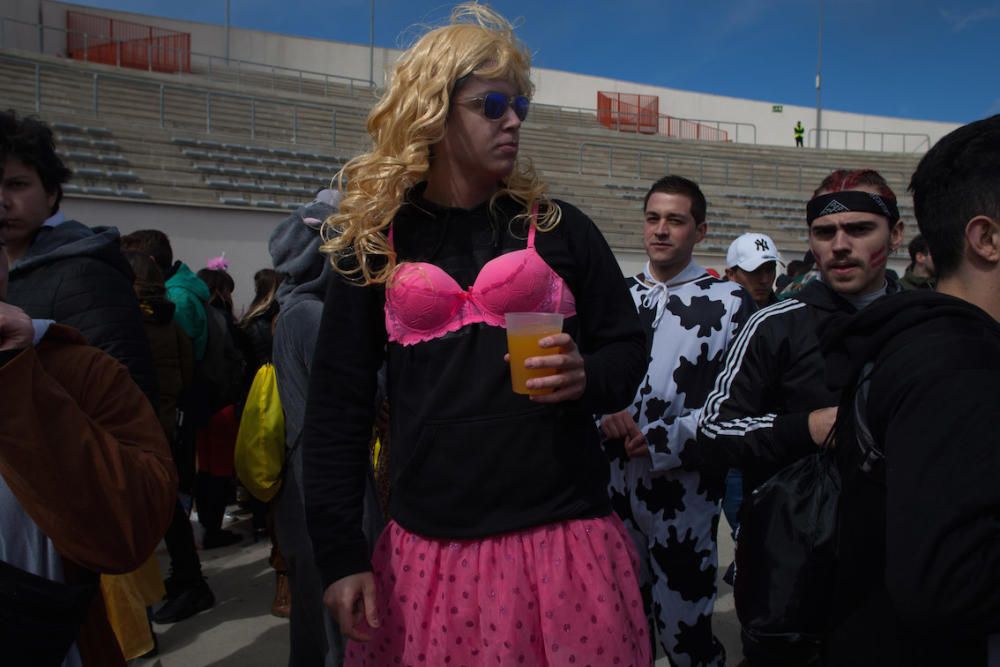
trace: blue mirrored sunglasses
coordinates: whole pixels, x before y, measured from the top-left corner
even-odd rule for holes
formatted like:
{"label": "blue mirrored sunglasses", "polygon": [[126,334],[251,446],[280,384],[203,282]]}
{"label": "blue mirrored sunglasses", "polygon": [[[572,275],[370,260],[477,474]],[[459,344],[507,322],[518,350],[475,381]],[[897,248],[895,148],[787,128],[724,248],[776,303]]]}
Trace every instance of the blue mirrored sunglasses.
{"label": "blue mirrored sunglasses", "polygon": [[499,92],[487,92],[485,95],[471,98],[465,101],[480,103],[483,116],[492,121],[500,120],[505,114],[508,107],[512,108],[519,120],[523,122],[527,117],[531,99],[523,95],[507,96]]}

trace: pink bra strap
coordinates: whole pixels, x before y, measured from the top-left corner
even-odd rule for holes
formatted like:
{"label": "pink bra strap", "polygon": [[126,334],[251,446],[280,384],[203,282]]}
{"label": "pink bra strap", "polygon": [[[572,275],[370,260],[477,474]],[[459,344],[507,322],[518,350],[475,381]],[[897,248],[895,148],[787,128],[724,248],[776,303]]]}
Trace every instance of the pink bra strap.
{"label": "pink bra strap", "polygon": [[527,248],[534,248],[535,235],[536,231],[535,225],[537,221],[538,207],[537,201],[532,204],[531,218],[528,235]]}
{"label": "pink bra strap", "polygon": [[394,224],[390,223],[387,237],[389,248],[394,250],[393,239],[393,232]]}

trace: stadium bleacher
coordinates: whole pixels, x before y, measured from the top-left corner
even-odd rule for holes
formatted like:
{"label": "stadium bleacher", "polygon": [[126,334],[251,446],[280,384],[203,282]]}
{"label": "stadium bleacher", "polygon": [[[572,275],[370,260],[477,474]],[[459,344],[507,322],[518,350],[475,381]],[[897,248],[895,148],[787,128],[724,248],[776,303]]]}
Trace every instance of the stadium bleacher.
{"label": "stadium bleacher", "polygon": [[[276,95],[273,73],[268,76],[269,88],[256,90],[246,75],[233,86],[216,65],[211,78],[191,73],[180,83],[174,75],[142,72],[27,53],[0,51],[0,73],[11,92],[6,104],[24,113],[34,113],[53,124],[61,154],[77,174],[65,193],[69,196],[145,199],[156,202],[282,210],[292,208],[328,184],[346,160],[366,147],[365,117],[375,97],[371,93],[326,86],[324,97],[289,89]],[[767,232],[786,253],[798,254],[805,250],[804,205],[812,189],[835,167],[879,169],[899,195],[903,219],[912,219],[912,205],[904,194],[906,182],[918,159],[918,155],[834,150],[806,150],[749,144],[693,141],[615,132],[600,126],[593,114],[536,104],[521,132],[522,155],[532,161],[555,196],[573,203],[593,218],[614,250],[641,251],[640,203],[650,182],[667,173],[681,174],[700,182],[709,200],[709,232],[701,251],[721,255],[733,238],[746,231]]]}

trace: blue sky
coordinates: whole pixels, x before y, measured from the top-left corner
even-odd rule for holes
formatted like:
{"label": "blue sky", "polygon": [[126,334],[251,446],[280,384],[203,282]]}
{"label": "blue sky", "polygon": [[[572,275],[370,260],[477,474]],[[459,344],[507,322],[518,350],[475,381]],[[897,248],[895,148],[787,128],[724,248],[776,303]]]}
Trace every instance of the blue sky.
{"label": "blue sky", "polygon": [[[814,106],[819,0],[494,0],[491,6],[520,23],[519,34],[535,55],[534,64],[539,66],[677,88],[781,103]],[[1000,0],[823,0],[823,107],[828,109],[933,120],[964,122],[1000,112]],[[368,44],[370,0],[231,0],[231,18],[233,26]],[[442,22],[452,4],[418,0],[375,0],[375,45],[404,46],[413,39],[413,24]],[[213,23],[224,22],[224,0],[83,0],[86,4]]]}

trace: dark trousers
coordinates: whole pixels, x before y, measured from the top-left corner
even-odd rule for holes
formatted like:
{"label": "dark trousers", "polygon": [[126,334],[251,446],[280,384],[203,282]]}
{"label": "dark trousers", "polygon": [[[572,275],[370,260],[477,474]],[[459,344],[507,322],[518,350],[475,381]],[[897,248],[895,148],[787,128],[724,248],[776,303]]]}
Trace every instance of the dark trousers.
{"label": "dark trousers", "polygon": [[289,667],[334,667],[342,664],[345,642],[322,601],[324,590],[320,573],[315,563],[311,541],[307,530],[301,489],[298,478],[297,466],[289,465],[280,492],[273,502],[275,506],[275,535],[287,569],[291,596]]}
{"label": "dark trousers", "polygon": [[260,500],[250,495],[248,506],[252,513],[251,523],[252,527],[255,531],[261,531],[266,530],[273,540],[273,521],[269,519],[271,513],[269,509],[269,503]]}
{"label": "dark trousers", "polygon": [[170,577],[172,590],[167,593],[172,594],[178,589],[186,588],[201,581],[202,575],[199,558],[196,550],[192,528],[187,514],[178,499],[175,505],[173,518],[164,537],[170,559]]}
{"label": "dark trousers", "polygon": [[763,640],[754,638],[745,631],[741,631],[741,636],[744,656],[751,667],[820,667],[820,648],[817,644],[805,642],[799,643],[776,640]]}
{"label": "dark trousers", "polygon": [[232,491],[232,480],[227,477],[218,477],[205,472],[198,472],[196,476],[195,491],[195,502],[197,507],[199,523],[204,527],[206,533],[221,531],[225,510]]}

